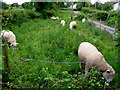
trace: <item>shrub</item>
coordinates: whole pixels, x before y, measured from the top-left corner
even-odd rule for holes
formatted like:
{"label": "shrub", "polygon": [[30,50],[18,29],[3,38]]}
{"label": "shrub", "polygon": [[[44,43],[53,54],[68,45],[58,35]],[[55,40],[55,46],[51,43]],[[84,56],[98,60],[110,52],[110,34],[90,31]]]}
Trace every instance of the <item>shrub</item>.
{"label": "shrub", "polygon": [[83,13],[81,12],[77,17],[78,20],[82,20],[83,18],[87,18],[87,16]]}
{"label": "shrub", "polygon": [[36,2],[35,5],[36,11],[41,13],[41,14],[44,19],[50,16],[55,15],[56,11],[58,7],[57,8],[57,3],[53,2],[54,3],[46,2]]}
{"label": "shrub", "polygon": [[6,29],[7,28],[11,29],[10,28],[12,24],[14,24],[19,25],[29,19],[32,19],[37,18],[42,16],[38,13],[34,11],[36,10],[31,10],[17,9],[13,8],[15,9],[2,10],[2,27]]}
{"label": "shrub", "polygon": [[103,21],[107,20],[108,13],[105,11],[101,11],[103,10],[99,11],[101,10],[97,11],[94,12],[96,13],[94,17],[96,17],[97,20],[101,20],[100,19]]}
{"label": "shrub", "polygon": [[117,19],[119,18],[115,16],[113,17],[108,18],[107,23],[109,25],[114,27],[115,25],[115,21],[119,20]]}
{"label": "shrub", "polygon": [[91,13],[90,10],[94,8],[86,7],[82,7],[82,9],[81,10],[85,13]]}
{"label": "shrub", "polygon": [[99,20],[100,20],[100,19],[104,21],[107,20],[108,12],[107,11],[94,9],[92,8],[84,7],[83,6],[82,11],[87,14],[91,14],[91,17],[96,19]]}
{"label": "shrub", "polygon": [[41,14],[42,14],[42,16],[44,19],[49,17],[57,15],[56,14],[56,13],[54,9],[50,9],[52,10],[43,10]]}
{"label": "shrub", "polygon": [[81,2],[77,4],[77,10],[81,10],[83,6],[84,7],[85,6],[85,2]]}

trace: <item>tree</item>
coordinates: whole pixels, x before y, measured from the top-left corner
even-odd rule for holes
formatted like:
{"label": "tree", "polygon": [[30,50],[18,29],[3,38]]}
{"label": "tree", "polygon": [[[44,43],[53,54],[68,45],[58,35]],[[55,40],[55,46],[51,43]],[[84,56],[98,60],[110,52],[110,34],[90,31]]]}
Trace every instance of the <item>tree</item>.
{"label": "tree", "polygon": [[18,3],[15,3],[11,4],[11,7],[15,7],[18,8],[19,6],[19,4]]}
{"label": "tree", "polygon": [[95,8],[96,6],[96,9],[109,11],[110,10],[114,7],[113,6],[111,2],[107,2],[104,4],[103,4],[96,2],[94,5]]}
{"label": "tree", "polygon": [[64,2],[58,2],[58,4],[56,4],[60,7],[58,8],[66,8],[67,6],[67,2],[65,6]]}
{"label": "tree", "polygon": [[52,2],[36,2],[35,5],[36,11],[41,13],[43,17],[44,18],[51,17],[49,16],[56,15],[57,5],[57,3],[55,2],[50,3]]}
{"label": "tree", "polygon": [[78,3],[77,4],[77,9],[81,11],[82,7],[85,7],[85,2],[80,2]]}
{"label": "tree", "polygon": [[4,2],[2,2],[2,9],[8,9],[10,7]]}
{"label": "tree", "polygon": [[33,7],[34,3],[35,2],[26,2],[22,4],[22,7],[26,9],[31,9],[35,7]]}
{"label": "tree", "polygon": [[108,11],[112,9],[113,7],[112,3],[111,2],[107,2],[104,4],[102,4],[102,10],[104,10]]}

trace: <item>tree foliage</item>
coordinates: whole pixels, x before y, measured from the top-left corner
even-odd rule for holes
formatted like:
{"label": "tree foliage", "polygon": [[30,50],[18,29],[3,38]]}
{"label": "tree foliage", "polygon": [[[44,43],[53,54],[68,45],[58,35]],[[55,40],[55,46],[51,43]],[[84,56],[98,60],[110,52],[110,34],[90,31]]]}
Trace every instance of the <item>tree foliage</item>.
{"label": "tree foliage", "polygon": [[30,9],[34,8],[34,2],[26,2],[22,4],[22,7],[26,9]]}
{"label": "tree foliage", "polygon": [[11,4],[11,7],[15,7],[18,8],[19,6],[19,4],[18,3],[15,3]]}
{"label": "tree foliage", "polygon": [[9,6],[4,2],[1,2],[2,6],[2,9],[8,9]]}
{"label": "tree foliage", "polygon": [[93,6],[97,9],[101,10],[105,10],[108,11],[112,9],[113,7],[112,3],[108,2],[107,2],[104,4],[103,4],[96,2]]}
{"label": "tree foliage", "polygon": [[85,7],[85,2],[81,2],[77,4],[77,9],[80,10],[83,8],[81,7]]}
{"label": "tree foliage", "polygon": [[47,18],[48,17],[56,14],[57,7],[57,3],[53,2],[54,3],[48,2],[36,2],[35,5],[36,11],[42,13],[43,18]]}

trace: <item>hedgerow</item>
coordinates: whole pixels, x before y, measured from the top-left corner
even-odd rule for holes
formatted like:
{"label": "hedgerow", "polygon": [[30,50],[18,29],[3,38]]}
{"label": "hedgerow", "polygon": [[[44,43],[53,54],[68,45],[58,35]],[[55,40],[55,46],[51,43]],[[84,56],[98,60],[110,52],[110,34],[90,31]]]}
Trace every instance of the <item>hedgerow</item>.
{"label": "hedgerow", "polygon": [[34,10],[20,9],[13,8],[13,9],[2,10],[2,28],[5,29],[11,29],[11,27],[13,24],[18,25],[19,25],[24,22],[30,19],[38,18],[41,17],[40,13],[34,11],[36,10]]}

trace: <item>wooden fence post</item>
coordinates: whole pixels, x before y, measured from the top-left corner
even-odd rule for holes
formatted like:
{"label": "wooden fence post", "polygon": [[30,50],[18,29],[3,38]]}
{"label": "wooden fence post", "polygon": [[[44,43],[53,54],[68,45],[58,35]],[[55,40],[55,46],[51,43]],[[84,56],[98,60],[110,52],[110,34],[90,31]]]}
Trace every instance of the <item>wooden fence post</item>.
{"label": "wooden fence post", "polygon": [[8,47],[6,42],[2,42],[2,58],[4,65],[4,69],[5,71],[4,76],[2,72],[2,81],[3,85],[1,86],[6,87],[9,80],[10,67],[9,66],[8,52]]}
{"label": "wooden fence post", "polygon": [[73,0],[72,0],[71,4],[72,4],[71,16],[71,20],[73,20]]}

